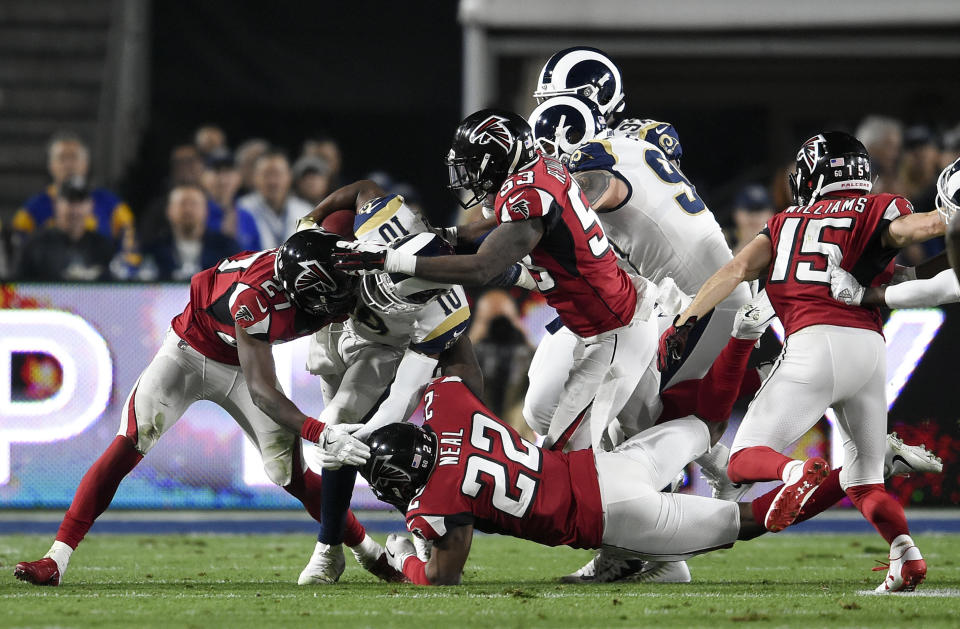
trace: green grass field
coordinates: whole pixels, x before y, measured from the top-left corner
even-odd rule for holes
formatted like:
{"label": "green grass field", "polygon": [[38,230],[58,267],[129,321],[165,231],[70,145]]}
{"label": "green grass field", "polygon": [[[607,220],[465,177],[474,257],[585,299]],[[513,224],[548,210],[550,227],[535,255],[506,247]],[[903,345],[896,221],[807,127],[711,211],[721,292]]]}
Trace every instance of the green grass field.
{"label": "green grass field", "polygon": [[348,569],[337,586],[303,588],[294,583],[314,544],[308,536],[92,536],[75,553],[66,581],[60,588],[40,588],[16,581],[11,575],[16,561],[40,557],[51,541],[45,536],[0,536],[0,627],[217,627],[270,629],[293,626],[470,628],[593,627],[671,626],[688,627],[750,626],[755,627],[960,627],[960,535],[925,535],[917,538],[930,567],[927,582],[914,594],[891,596],[867,595],[884,577],[870,568],[887,553],[879,536],[837,535],[773,535],[690,561],[694,583],[679,585],[631,584],[594,586],[557,584],[555,578],[580,566],[591,554],[564,548],[551,549],[512,539],[493,536],[476,538],[462,587],[430,588],[380,583],[359,568],[348,553]]}

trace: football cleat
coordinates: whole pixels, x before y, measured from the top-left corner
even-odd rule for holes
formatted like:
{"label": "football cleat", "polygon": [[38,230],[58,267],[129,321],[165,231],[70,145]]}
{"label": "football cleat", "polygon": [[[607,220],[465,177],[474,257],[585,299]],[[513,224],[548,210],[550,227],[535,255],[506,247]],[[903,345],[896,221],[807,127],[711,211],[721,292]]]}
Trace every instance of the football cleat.
{"label": "football cleat", "polygon": [[35,585],[46,586],[59,586],[61,579],[60,569],[54,559],[47,557],[40,560],[29,562],[21,562],[16,565],[14,572],[14,576],[18,579]]}
{"label": "football cleat", "polygon": [[926,448],[924,444],[917,446],[906,444],[895,432],[887,435],[887,447],[884,459],[884,478],[889,478],[893,476],[903,476],[915,473],[942,473],[943,463],[941,459]]}
{"label": "football cleat", "polygon": [[586,564],[574,573],[561,577],[560,581],[564,583],[606,583],[622,581],[639,574],[642,570],[645,562],[635,557],[614,552],[601,550]]}
{"label": "football cleat", "polygon": [[389,564],[386,552],[380,544],[367,535],[360,544],[351,548],[352,553],[360,565],[366,570],[383,581],[396,583],[409,581],[404,575]]}
{"label": "football cleat", "polygon": [[331,585],[337,582],[345,569],[345,560],[341,544],[329,545],[317,542],[315,549],[308,563],[299,576],[297,585]]}
{"label": "football cleat", "polygon": [[689,583],[691,580],[691,575],[686,561],[665,562],[653,561],[646,561],[639,573],[626,579],[632,582],[659,583]]}
{"label": "football cleat", "polygon": [[764,522],[765,528],[772,532],[778,532],[791,525],[799,515],[801,509],[817,488],[828,476],[830,469],[828,464],[822,457],[815,457],[805,461],[802,466],[798,466],[778,493],[769,507]]}
{"label": "football cleat", "polygon": [[875,571],[886,570],[887,575],[883,583],[876,588],[876,593],[889,593],[907,591],[913,591],[925,578],[927,568],[925,561],[909,535],[900,535],[892,542],[889,558],[889,563],[874,568]]}
{"label": "football cleat", "polygon": [[731,334],[734,338],[755,340],[760,338],[776,315],[765,290],[759,293],[750,301],[742,305],[738,310],[735,316],[734,325]]}

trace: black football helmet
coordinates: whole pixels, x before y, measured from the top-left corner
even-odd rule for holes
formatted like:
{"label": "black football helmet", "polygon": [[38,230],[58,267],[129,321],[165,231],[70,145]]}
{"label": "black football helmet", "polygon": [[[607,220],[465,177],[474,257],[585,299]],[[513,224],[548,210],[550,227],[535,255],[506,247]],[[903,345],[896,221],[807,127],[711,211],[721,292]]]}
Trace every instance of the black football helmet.
{"label": "black football helmet", "polygon": [[549,98],[562,95],[578,95],[595,103],[602,114],[609,122],[614,114],[622,110],[625,104],[622,77],[619,67],[600,49],[582,46],[561,50],[549,58],[541,70],[538,80],[538,87],[533,96],[540,104]]}
{"label": "black football helmet", "polygon": [[867,193],[872,187],[870,157],[864,145],[852,135],[837,130],[817,135],[809,139],[801,146],[796,158],[796,172],[789,175],[790,185],[796,205],[806,205],[812,203],[825,193],[849,190],[857,190]]}
{"label": "black football helmet", "polygon": [[[511,174],[528,166],[538,159],[532,132],[526,120],[514,113],[502,110],[485,109],[474,113],[463,120],[457,128],[447,159],[449,175],[449,186],[464,209],[480,204],[492,190],[497,190]],[[470,192],[470,196],[463,195],[464,191]]]}
{"label": "black football helmet", "polygon": [[577,149],[606,129],[605,119],[595,104],[591,101],[579,96],[559,96],[544,101],[533,110],[527,120],[532,129],[536,146],[544,154],[566,162]]}
{"label": "black football helmet", "polygon": [[342,237],[321,228],[301,230],[289,237],[277,251],[274,272],[286,296],[296,307],[315,316],[347,314],[352,311],[356,303],[360,278],[335,269],[330,259],[337,243]]}
{"label": "black football helmet", "polygon": [[406,513],[409,504],[424,487],[433,469],[437,453],[437,443],[433,432],[413,424],[402,422],[386,425],[374,431],[367,440],[370,450],[370,457],[360,470],[376,497]]}

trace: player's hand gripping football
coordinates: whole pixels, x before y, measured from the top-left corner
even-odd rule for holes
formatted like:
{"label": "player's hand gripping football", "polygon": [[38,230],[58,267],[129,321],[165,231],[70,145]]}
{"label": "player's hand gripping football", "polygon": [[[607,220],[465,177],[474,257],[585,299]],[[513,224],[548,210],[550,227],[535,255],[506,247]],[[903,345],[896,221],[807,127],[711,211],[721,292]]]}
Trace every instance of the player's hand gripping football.
{"label": "player's hand gripping football", "polygon": [[831,287],[830,291],[833,298],[849,306],[856,306],[860,305],[864,295],[865,289],[852,275],[830,260],[828,263],[828,269]]}
{"label": "player's hand gripping football", "polygon": [[412,541],[407,537],[395,534],[390,534],[387,538],[385,546],[386,554],[389,565],[398,571],[402,572],[404,563],[408,557],[417,556],[416,549]]}
{"label": "player's hand gripping football", "polygon": [[320,439],[316,444],[320,451],[321,466],[325,469],[338,469],[344,465],[351,466],[359,466],[366,462],[370,454],[369,446],[352,435],[364,426],[362,424],[337,424],[325,426]]}
{"label": "player's hand gripping football", "polygon": [[676,325],[680,315],[676,316],[672,325],[664,331],[659,342],[657,365],[661,372],[667,371],[682,358],[689,335],[697,321],[697,316],[692,316],[680,326]]}

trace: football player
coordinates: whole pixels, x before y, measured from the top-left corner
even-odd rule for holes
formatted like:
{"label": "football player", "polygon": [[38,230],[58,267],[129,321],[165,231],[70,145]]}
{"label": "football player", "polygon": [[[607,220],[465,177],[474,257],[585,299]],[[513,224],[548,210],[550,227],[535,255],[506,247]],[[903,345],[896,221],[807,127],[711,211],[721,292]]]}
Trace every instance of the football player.
{"label": "football player", "polygon": [[[160,350],[138,379],[125,404],[117,437],[83,477],[49,552],[39,561],[18,563],[14,576],[37,585],[60,585],[72,554],[100,514],[108,507],[120,483],[195,400],[211,400],[229,413],[259,450],[269,479],[302,502],[314,519],[321,519],[320,477],[305,467],[301,451],[301,438],[319,445],[328,461],[352,465],[364,462],[369,448],[350,434],[361,425],[329,426],[302,413],[278,386],[271,345],[309,335],[333,322],[342,321],[355,305],[358,280],[332,268],[328,256],[339,236],[318,229],[293,234],[279,249],[239,253],[192,277],[190,300],[183,312],[174,318]],[[382,577],[397,576],[386,564],[383,551],[351,513],[347,517],[347,542],[367,569]]]}
{"label": "football player", "polygon": [[[443,375],[457,375],[471,382],[471,386],[482,390],[482,377],[468,337],[463,334],[470,322],[470,309],[461,286],[442,285],[407,276],[379,273],[362,276],[360,301],[348,320],[322,328],[311,338],[307,369],[321,378],[325,406],[318,419],[327,425],[363,423],[365,427],[353,435],[361,439],[382,425],[405,418],[416,408],[424,388],[440,365]],[[372,182],[359,182],[351,192],[326,198],[303,222],[308,225],[344,208],[356,213],[352,230],[360,241],[384,244],[413,255],[435,255],[452,252],[451,246],[433,232],[429,224],[398,195],[386,193]],[[335,583],[344,570],[342,543],[346,515],[356,476],[355,466],[333,471],[328,465],[323,471],[323,504],[321,527],[314,553],[298,579],[300,584]]]}
{"label": "football player", "polygon": [[334,255],[337,268],[350,272],[388,271],[451,284],[480,285],[499,275],[524,258],[540,291],[575,336],[572,367],[562,376],[562,392],[545,436],[547,447],[562,449],[579,428],[588,412],[603,419],[592,423],[596,434],[603,430],[625,401],[618,396],[621,389],[631,393],[641,373],[633,366],[638,356],[650,356],[650,335],[656,336],[656,324],[651,319],[658,288],[640,276],[630,276],[620,268],[597,217],[563,164],[536,151],[528,122],[516,114],[498,110],[481,110],[469,116],[459,124],[447,159],[451,189],[460,194],[461,205],[466,208],[482,203],[494,193],[493,211],[498,225],[483,241],[474,255],[417,257],[379,245],[344,243],[351,249]]}
{"label": "football player", "polygon": [[[441,378],[429,385],[424,396],[424,426],[398,422],[375,431],[368,441],[372,453],[361,471],[378,497],[404,512],[409,531],[434,544],[427,563],[418,558],[409,539],[391,535],[386,544],[391,565],[419,585],[458,584],[468,555],[474,530],[509,535],[551,546],[565,545],[580,548],[619,550],[624,561],[677,560],[731,545],[738,539],[750,539],[766,532],[763,523],[778,488],[748,504],[659,491],[720,436],[716,424],[690,418],[669,421],[647,430],[609,452],[585,449],[566,453],[535,446],[495,416],[459,378]],[[838,472],[834,472],[797,519],[808,519],[843,498]]]}
{"label": "football player", "polygon": [[692,326],[743,282],[766,276],[766,292],[787,333],[783,352],[748,409],[731,448],[728,475],[734,483],[783,479],[784,484],[766,516],[765,526],[774,531],[789,525],[829,472],[828,463],[818,456],[805,461],[793,460],[779,453],[813,426],[831,405],[837,412],[845,453],[840,481],[848,496],[890,545],[888,573],[878,592],[913,590],[926,576],[926,564],[911,537],[902,507],[883,490],[886,410],[886,355],[879,310],[846,305],[831,298],[829,260],[853,274],[863,285],[883,284],[891,278],[897,249],[943,234],[945,225],[937,212],[914,214],[909,200],[893,194],[872,194],[870,158],[861,142],[844,132],[826,132],[812,137],[800,147],[791,181],[795,204],[768,221],[767,228],[706,282],[690,305],[662,335],[659,354],[666,365],[679,357]]}

